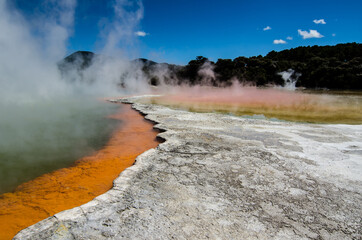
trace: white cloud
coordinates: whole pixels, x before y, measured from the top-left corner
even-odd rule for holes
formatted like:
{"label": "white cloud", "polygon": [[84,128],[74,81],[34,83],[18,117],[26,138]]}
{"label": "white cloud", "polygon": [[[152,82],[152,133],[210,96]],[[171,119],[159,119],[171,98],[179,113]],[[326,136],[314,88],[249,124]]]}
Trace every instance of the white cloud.
{"label": "white cloud", "polygon": [[263,27],[263,31],[271,30],[271,28],[272,27],[268,26],[264,28]]}
{"label": "white cloud", "polygon": [[304,38],[302,39],[316,38],[320,38],[324,37],[324,36],[320,34],[317,30],[313,30],[305,31],[298,29],[298,34],[302,36]]}
{"label": "white cloud", "polygon": [[278,39],[274,40],[273,43],[274,44],[286,44],[287,42],[281,39],[276,40]]}
{"label": "white cloud", "polygon": [[318,20],[316,19],[312,21],[316,24],[326,24],[325,20],[324,19],[320,19]]}
{"label": "white cloud", "polygon": [[334,33],[331,35],[334,37],[337,35]]}
{"label": "white cloud", "polygon": [[289,36],[285,39],[289,40],[293,40],[293,37]]}
{"label": "white cloud", "polygon": [[144,37],[149,34],[145,33],[147,32],[142,31],[138,31],[134,33],[136,34],[135,35],[140,37]]}

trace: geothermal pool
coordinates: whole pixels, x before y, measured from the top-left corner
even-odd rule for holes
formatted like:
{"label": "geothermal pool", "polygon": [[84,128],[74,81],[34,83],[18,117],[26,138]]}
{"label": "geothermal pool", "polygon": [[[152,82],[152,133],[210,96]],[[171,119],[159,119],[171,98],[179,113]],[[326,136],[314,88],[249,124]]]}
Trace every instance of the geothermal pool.
{"label": "geothermal pool", "polygon": [[[110,107],[111,109],[116,107],[117,111],[111,111],[115,114],[107,117],[113,121],[106,120],[99,122],[99,126],[112,129],[112,137],[105,142],[101,142],[103,147],[97,151],[88,152],[86,157],[83,157],[70,167],[68,162],[72,159],[53,165],[52,167],[65,165],[69,168],[64,168],[41,176],[31,181],[24,183],[17,187],[14,192],[0,195],[0,239],[10,239],[19,231],[39,221],[64,210],[72,208],[81,205],[90,201],[95,197],[109,190],[112,186],[113,180],[126,168],[132,165],[136,157],[143,152],[158,145],[156,138],[157,132],[153,130],[153,124],[145,120],[141,114],[134,110],[132,110],[130,105],[124,105],[107,103],[104,108]],[[57,158],[51,159],[52,161],[61,160],[68,155],[62,155]],[[116,129],[106,125],[111,124],[118,123]]]}
{"label": "geothermal pool", "polygon": [[158,104],[177,109],[181,109],[194,112],[215,112],[239,116],[259,118],[267,118],[277,120],[283,120],[299,122],[318,123],[345,124],[362,124],[362,92],[314,91],[291,91],[282,89],[272,88],[241,87],[237,86],[228,88],[192,87],[183,87],[175,89],[171,89],[169,94],[141,100],[144,103],[149,103]]}
{"label": "geothermal pool", "polygon": [[[113,181],[121,171],[132,164],[136,156],[148,149],[156,147],[158,143],[155,139],[157,133],[152,130],[152,123],[146,122],[141,115],[131,110],[129,105],[119,108],[119,105],[102,102],[87,108],[83,103],[73,104],[69,112],[69,107],[53,110],[47,105],[22,110],[27,114],[15,112],[20,117],[1,120],[0,125],[8,138],[2,138],[0,145],[3,149],[0,160],[9,160],[2,162],[1,189],[4,192],[13,190],[15,186],[48,172],[64,167],[69,167],[76,159],[80,159],[75,166],[56,171],[19,186],[14,193],[3,194],[0,199],[0,232],[6,237],[12,237],[17,231],[58,212],[83,204],[110,189]],[[216,112],[258,118],[264,117],[278,120],[317,123],[329,123],[362,124],[362,94],[358,92],[334,92],[330,93],[287,91],[279,89],[261,89],[249,87],[216,89],[212,88],[173,88],[170,94],[138,99],[139,102],[152,103],[195,112]],[[12,125],[19,128],[15,132],[21,141],[16,142],[11,135]],[[54,118],[49,116],[43,113],[56,114]],[[117,154],[124,154],[120,158]]]}
{"label": "geothermal pool", "polygon": [[157,123],[156,127],[167,130],[159,135],[165,142],[139,156],[135,165],[127,169],[115,180],[113,189],[84,205],[65,211],[20,232],[15,239],[45,239],[65,237],[79,239],[137,239],[147,237],[153,239],[169,239],[173,238],[194,239],[206,238],[219,239],[361,239],[361,196],[362,144],[361,139],[362,125],[330,124],[311,124],[243,118],[225,114],[199,113],[171,109],[163,106],[139,103],[140,98],[123,99],[124,102],[134,102],[133,107],[146,114],[147,118]]}
{"label": "geothermal pool", "polygon": [[60,168],[70,166],[76,160],[101,148],[106,144],[112,132],[121,122],[115,119],[107,117],[109,115],[119,111],[119,106],[95,99],[89,99],[74,98],[66,100],[62,99],[45,102],[38,101],[33,103],[25,104],[16,104],[8,105],[0,103],[0,112],[4,113],[0,119],[0,194],[14,190],[16,186],[44,174]]}

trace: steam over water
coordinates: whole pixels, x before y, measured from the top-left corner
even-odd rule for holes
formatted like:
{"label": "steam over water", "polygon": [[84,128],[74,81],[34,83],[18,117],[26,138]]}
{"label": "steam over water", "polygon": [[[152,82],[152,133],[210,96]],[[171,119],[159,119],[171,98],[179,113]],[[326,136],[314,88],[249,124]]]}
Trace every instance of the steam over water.
{"label": "steam over water", "polygon": [[192,111],[201,112],[214,112],[229,113],[241,116],[269,118],[274,118],[282,120],[317,123],[335,123],[358,124],[362,124],[362,114],[360,110],[362,107],[362,96],[360,93],[350,94],[346,93],[322,94],[319,92],[309,92],[293,91],[276,88],[261,88],[240,86],[239,84],[235,84],[227,88],[200,87],[181,87],[168,90],[169,94],[144,101]]}
{"label": "steam over water", "polygon": [[283,79],[285,83],[284,86],[285,89],[290,90],[296,90],[296,83],[298,79],[301,75],[300,73],[296,73],[293,69],[287,69],[289,70],[278,73]]}
{"label": "steam over water", "polygon": [[[117,81],[129,67],[124,59],[118,55],[114,56],[111,65],[108,61],[98,62],[96,67],[89,67],[88,75],[93,77],[92,81],[81,81],[78,75],[62,77],[58,68],[57,63],[66,56],[66,45],[73,29],[76,0],[42,1],[34,2],[33,14],[29,15],[24,14],[18,10],[17,4],[22,1],[12,1],[0,0],[0,134],[0,193],[12,190],[20,183],[55,169],[68,166],[78,158],[91,153],[101,147],[106,141],[115,127],[119,122],[106,117],[116,111],[117,106],[96,99],[126,94]],[[114,1],[115,17],[105,28],[109,32],[102,32],[100,40],[102,44],[98,52],[105,54],[112,53],[127,52],[128,48],[127,43],[133,42],[134,32],[143,14],[143,8],[141,2]],[[143,79],[136,74],[128,74],[125,80],[134,92],[145,86],[141,83]],[[119,42],[124,43],[125,51],[121,51],[118,47]],[[134,4],[136,10],[132,11],[125,7]],[[138,74],[137,65],[133,72]]]}
{"label": "steam over water", "polygon": [[[113,0],[114,16],[100,35],[100,49],[96,51],[111,58],[97,57],[91,65],[80,74],[77,69],[68,72],[66,76],[61,76],[57,63],[66,55],[66,45],[72,31],[76,0],[47,1],[30,17],[23,16],[11,1],[0,0],[0,160],[0,193],[13,190],[18,184],[52,170],[70,165],[75,160],[100,148],[106,141],[118,122],[106,117],[116,110],[117,106],[97,100],[97,98],[111,97],[148,92],[152,92],[142,70],[142,64],[132,63],[125,59],[124,55],[130,59],[136,57],[133,52],[136,44],[135,33],[143,16],[142,1]],[[261,89],[236,85],[227,88],[197,87],[172,87],[164,86],[163,81],[169,73],[167,68],[161,67],[156,74],[162,80],[157,91],[165,96],[149,100],[149,102],[196,111],[208,112],[213,111],[243,115],[261,115],[280,119],[297,121],[362,124],[362,101],[360,95],[348,96],[308,94],[277,89]],[[290,69],[279,74],[285,79],[287,88],[294,90],[299,74]],[[211,65],[205,64],[198,73],[203,79],[203,83],[212,83],[216,77]]]}
{"label": "steam over water", "polygon": [[99,149],[104,145],[119,122],[119,121],[105,117],[114,112],[118,107],[112,104],[91,99],[86,100],[73,98],[68,100],[60,99],[56,101],[37,102],[36,105],[1,106],[1,112],[7,112],[1,116],[0,125],[1,136],[0,141],[0,193],[11,191],[19,184],[53,170],[71,165],[74,161]]}

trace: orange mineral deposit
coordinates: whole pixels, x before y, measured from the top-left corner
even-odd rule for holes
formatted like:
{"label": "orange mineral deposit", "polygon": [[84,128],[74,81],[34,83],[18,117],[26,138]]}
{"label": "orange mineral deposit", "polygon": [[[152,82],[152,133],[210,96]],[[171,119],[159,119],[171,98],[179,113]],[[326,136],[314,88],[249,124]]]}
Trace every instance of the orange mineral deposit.
{"label": "orange mineral deposit", "polygon": [[58,170],[44,175],[21,185],[12,193],[6,193],[0,196],[0,240],[11,239],[17,232],[46,218],[64,210],[79,206],[90,201],[95,197],[102,194],[111,189],[113,180],[126,168],[132,165],[138,155],[149,149],[156,147],[159,143],[156,138],[158,132],[153,129],[153,124],[145,120],[141,114],[132,109],[130,105],[121,105],[121,111],[109,117],[121,120],[122,123],[112,136],[106,146],[97,152],[90,156],[85,157],[79,160],[71,167]]}

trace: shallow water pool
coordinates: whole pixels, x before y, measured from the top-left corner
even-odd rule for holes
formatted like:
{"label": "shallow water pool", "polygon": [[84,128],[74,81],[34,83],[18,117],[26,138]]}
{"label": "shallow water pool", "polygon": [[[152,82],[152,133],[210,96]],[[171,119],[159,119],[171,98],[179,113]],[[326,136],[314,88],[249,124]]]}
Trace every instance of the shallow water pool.
{"label": "shallow water pool", "polygon": [[32,103],[26,104],[13,105],[0,104],[0,193],[8,192],[14,190],[16,186],[48,172],[71,165],[74,161],[99,149],[106,143],[112,132],[120,122],[107,116],[117,111],[119,106],[107,102],[94,99],[73,98],[54,101]]}

